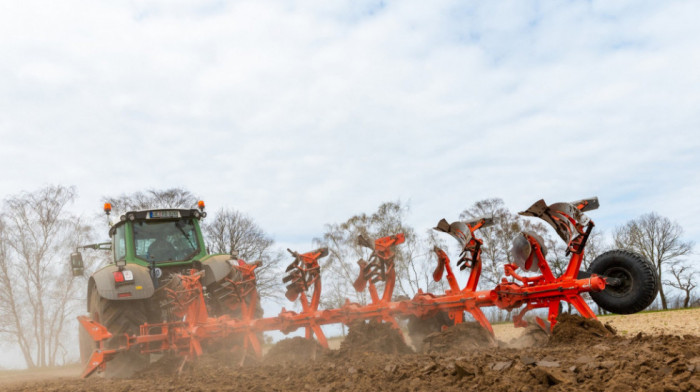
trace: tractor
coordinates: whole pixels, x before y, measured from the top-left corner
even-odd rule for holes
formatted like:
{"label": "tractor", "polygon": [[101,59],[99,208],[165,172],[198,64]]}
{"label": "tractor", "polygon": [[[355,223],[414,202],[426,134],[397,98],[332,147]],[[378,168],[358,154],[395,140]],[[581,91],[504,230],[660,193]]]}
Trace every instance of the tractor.
{"label": "tractor", "polygon": [[[70,264],[74,276],[84,276],[84,264],[80,249],[91,249],[111,251],[112,261],[89,276],[87,288],[87,311],[90,319],[104,326],[112,336],[103,343],[103,348],[117,348],[123,346],[127,336],[140,333],[141,326],[180,321],[185,317],[177,312],[178,306],[189,300],[182,296],[182,276],[191,270],[202,271],[201,285],[208,312],[217,316],[227,314],[233,317],[241,314],[240,301],[250,301],[250,296],[255,295],[255,313],[258,318],[262,314],[255,291],[255,282],[242,282],[241,268],[253,269],[260,263],[249,265],[228,254],[208,254],[200,226],[200,220],[206,217],[205,206],[201,200],[196,209],[159,209],[127,212],[115,223],[110,225],[109,234],[111,242],[81,246],[71,255]],[[150,363],[150,355],[147,349],[134,347],[115,354],[103,369],[106,377],[128,377]],[[99,345],[82,326],[79,333],[81,362],[85,365]],[[106,203],[103,209],[109,218],[111,205]]]}

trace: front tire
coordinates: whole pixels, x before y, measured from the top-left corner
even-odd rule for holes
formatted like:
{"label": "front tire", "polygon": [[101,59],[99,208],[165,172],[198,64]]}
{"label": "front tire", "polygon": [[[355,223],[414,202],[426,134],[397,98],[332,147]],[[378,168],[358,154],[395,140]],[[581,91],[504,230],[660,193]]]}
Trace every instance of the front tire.
{"label": "front tire", "polygon": [[[102,298],[99,294],[97,288],[93,285],[88,300],[90,318],[106,327],[113,337],[105,342],[105,348],[116,348],[124,344],[124,334],[132,335],[138,334],[140,325],[149,322],[150,313],[147,300],[129,300],[115,301]],[[108,378],[124,378],[132,376],[135,372],[143,369],[150,363],[150,356],[146,354],[141,354],[138,347],[131,348],[131,350],[119,353],[106,363],[104,376]],[[79,334],[81,359],[82,365],[86,364],[97,345],[81,325]]]}
{"label": "front tire", "polygon": [[620,280],[618,285],[607,284],[603,291],[590,293],[592,298],[599,306],[607,311],[619,314],[629,314],[636,313],[644,309],[654,301],[658,292],[658,277],[654,265],[639,254],[624,250],[612,250],[599,255],[590,265],[588,272],[608,278],[614,278]]}

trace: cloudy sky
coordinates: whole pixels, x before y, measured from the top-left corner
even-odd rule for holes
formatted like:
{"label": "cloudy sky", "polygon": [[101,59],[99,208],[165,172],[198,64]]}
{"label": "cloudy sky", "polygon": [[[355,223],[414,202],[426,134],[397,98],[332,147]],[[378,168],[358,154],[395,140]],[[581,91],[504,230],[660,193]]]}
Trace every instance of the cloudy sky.
{"label": "cloudy sky", "polygon": [[49,184],[76,185],[80,196],[75,211],[88,215],[101,210],[101,197],[152,188],[185,187],[205,200],[211,210],[229,206],[249,214],[282,245],[305,250],[328,222],[340,222],[357,213],[373,211],[381,202],[398,199],[411,203],[410,221],[419,231],[433,226],[440,217],[453,218],[476,200],[500,196],[513,211],[522,210],[541,197],[551,203],[598,195],[602,208],[590,215],[605,232],[627,220],[653,210],[682,224],[689,240],[700,240],[700,109],[700,4],[696,2],[587,1],[555,2],[373,1],[81,1],[37,2],[24,0],[0,2],[0,198]]}

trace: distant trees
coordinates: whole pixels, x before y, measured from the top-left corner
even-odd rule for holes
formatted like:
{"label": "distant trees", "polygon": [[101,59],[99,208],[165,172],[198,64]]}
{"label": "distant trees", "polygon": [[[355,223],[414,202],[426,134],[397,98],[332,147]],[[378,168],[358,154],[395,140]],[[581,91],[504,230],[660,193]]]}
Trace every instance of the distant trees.
{"label": "distant trees", "polygon": [[665,284],[679,290],[683,295],[683,307],[685,308],[689,307],[693,294],[695,288],[698,287],[698,279],[700,279],[700,274],[690,265],[680,261],[672,264],[669,272],[672,278],[664,281]]}
{"label": "distant trees", "polygon": [[[652,212],[640,216],[616,228],[613,235],[616,247],[630,250],[641,254],[655,265],[659,280],[659,294],[663,309],[669,309],[663,283],[669,284],[670,280],[664,280],[666,269],[681,258],[690,254],[694,243],[682,239],[683,229],[678,223]],[[687,269],[680,274],[687,274],[689,270]]]}
{"label": "distant trees", "polygon": [[[477,236],[483,241],[482,253],[483,271],[482,281],[492,286],[498,284],[503,276],[503,266],[514,261],[510,252],[513,240],[519,232],[526,231],[535,233],[544,239],[544,245],[548,248],[547,259],[554,274],[559,275],[563,274],[568,264],[570,258],[566,256],[566,247],[559,237],[551,234],[552,232],[547,225],[538,220],[525,218],[507,209],[503,200],[499,198],[491,198],[478,201],[460,214],[460,219],[464,220],[475,219],[481,217],[493,217],[495,225],[479,229]],[[582,269],[586,269],[593,259],[604,251],[600,232],[594,231],[587,243]]]}
{"label": "distant trees", "polygon": [[361,303],[367,303],[366,292],[356,293],[351,284],[359,275],[359,268],[355,261],[362,259],[367,260],[371,251],[358,245],[357,238],[362,235],[373,241],[378,238],[404,232],[406,242],[396,247],[395,267],[397,276],[395,294],[412,297],[418,290],[436,291],[442,288],[443,282],[433,282],[432,271],[435,267],[435,260],[431,249],[434,239],[419,236],[414,229],[404,221],[409,210],[407,206],[399,201],[382,203],[373,214],[362,213],[353,216],[344,222],[326,225],[323,236],[314,239],[315,246],[328,246],[329,254],[322,266],[325,280],[333,289],[334,295],[324,297],[326,307],[341,306],[346,297]]}
{"label": "distant trees", "polygon": [[0,335],[15,342],[19,347],[29,368],[40,366],[51,366],[63,363],[68,350],[63,343],[72,331],[66,331],[64,327],[80,302],[77,298],[83,288],[72,275],[65,261],[66,255],[80,243],[88,239],[92,230],[77,217],[68,212],[66,207],[75,200],[76,192],[74,187],[48,186],[33,192],[26,192],[11,196],[4,201],[0,221]]}
{"label": "distant trees", "polygon": [[584,254],[581,270],[588,270],[593,260],[601,254],[611,249],[605,242],[603,236],[603,232],[599,230],[594,230],[589,237],[586,244],[586,250]]}
{"label": "distant trees", "polygon": [[152,209],[177,208],[193,208],[197,205],[198,199],[188,190],[181,188],[171,188],[163,190],[151,189],[142,192],[140,191],[129,194],[124,194],[114,197],[105,197],[104,201],[111,204],[114,210],[121,213],[129,211]]}
{"label": "distant trees", "polygon": [[514,262],[510,252],[513,240],[517,234],[524,230],[533,232],[543,237],[547,237],[547,230],[544,224],[531,220],[523,219],[520,215],[513,213],[507,209],[503,200],[499,198],[491,198],[478,201],[461,213],[459,218],[463,220],[475,219],[482,217],[493,217],[495,225],[479,229],[477,236],[483,241],[482,256],[483,269],[481,281],[486,283],[491,287],[499,283],[503,273],[503,265]]}

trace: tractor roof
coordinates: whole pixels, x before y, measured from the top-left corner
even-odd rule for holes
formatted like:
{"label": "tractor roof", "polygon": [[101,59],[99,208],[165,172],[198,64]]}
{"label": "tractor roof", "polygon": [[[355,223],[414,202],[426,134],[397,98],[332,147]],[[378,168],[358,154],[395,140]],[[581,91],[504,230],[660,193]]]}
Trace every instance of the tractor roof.
{"label": "tractor roof", "polygon": [[201,219],[206,213],[197,209],[148,209],[150,210],[130,211],[120,216],[120,221],[114,224],[110,229],[110,234],[111,236],[116,228],[124,224],[128,221],[140,221],[147,220],[151,221],[179,219],[184,218],[190,218]]}

